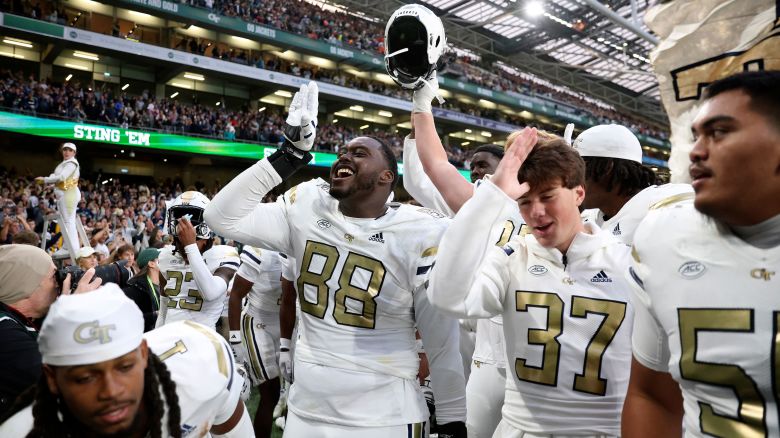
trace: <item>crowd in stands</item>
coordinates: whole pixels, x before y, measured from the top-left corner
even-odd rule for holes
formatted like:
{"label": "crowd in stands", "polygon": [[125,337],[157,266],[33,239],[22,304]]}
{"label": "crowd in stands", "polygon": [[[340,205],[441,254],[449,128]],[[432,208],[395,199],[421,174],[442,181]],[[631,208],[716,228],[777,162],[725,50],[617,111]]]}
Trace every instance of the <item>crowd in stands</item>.
{"label": "crowd in stands", "polygon": [[[251,1],[227,0],[184,0],[189,4],[210,9],[216,12],[307,36],[311,38],[381,54],[383,50],[383,25],[355,15],[325,9],[304,1],[255,0]],[[618,123],[630,127],[636,132],[660,138],[667,138],[666,133],[594,100],[565,89],[536,80],[530,75],[513,74],[506,70],[471,57],[450,55],[448,65],[442,74],[498,91],[508,91],[547,99],[553,106],[557,103],[568,106],[578,115],[595,117],[602,123]],[[298,62],[290,62],[266,53],[262,55],[200,39],[183,38],[174,44],[174,48],[224,60],[287,73],[399,98],[408,98],[408,94],[396,86],[360,78]],[[67,15],[64,9],[55,5],[41,9],[41,2],[13,8],[13,2],[6,0],[0,4],[0,8],[55,22],[67,21]],[[451,100],[444,104],[446,108],[472,115],[520,125],[528,124],[522,118],[509,116],[504,113],[464,104]],[[116,31],[114,36],[123,36]]]}
{"label": "crowd in stands", "polygon": [[[282,127],[284,120],[280,113],[272,109],[260,112],[248,108],[228,109],[224,105],[212,107],[200,104],[187,105],[175,99],[157,98],[147,90],[136,96],[120,91],[116,85],[104,83],[98,88],[84,85],[75,80],[62,83],[55,83],[47,79],[37,80],[32,76],[25,78],[23,74],[0,68],[0,108],[29,113],[38,116],[51,116],[78,121],[87,121],[111,125],[118,125],[124,128],[149,129],[189,135],[200,135],[231,140],[251,141],[266,144],[280,144],[283,140]],[[394,148],[399,159],[402,151],[401,137],[397,133],[379,129],[362,130],[339,124],[332,125],[321,123],[315,146],[315,150],[336,152],[339,146],[359,135],[372,135],[381,138]],[[462,165],[466,152],[451,150],[450,154],[454,163]]]}
{"label": "crowd in stands", "polygon": [[[251,0],[183,0],[184,3],[207,8],[227,16],[240,17],[244,20],[295,33],[336,45],[346,45],[357,49],[384,54],[384,23],[371,21],[367,18],[339,11],[326,10],[307,1]],[[599,105],[573,92],[561,90],[523,76],[512,74],[494,65],[465,56],[451,57],[449,73],[461,80],[490,88],[496,91],[511,91],[539,97],[544,97],[573,106],[579,114],[595,117],[602,123],[619,123],[632,128],[638,132],[660,138],[666,138],[666,133],[604,105]]]}
{"label": "crowd in stands", "polygon": [[[77,213],[100,263],[108,263],[118,257],[117,250],[126,251],[125,245],[131,245],[134,254],[148,247],[162,247],[165,243],[163,230],[166,206],[165,201],[170,200],[183,191],[181,180],[167,180],[155,186],[122,184],[117,178],[103,184],[97,184],[85,178],[80,181],[82,199],[78,205]],[[30,175],[21,175],[12,170],[0,169],[0,203],[3,207],[0,213],[0,221],[3,225],[0,231],[0,244],[21,243],[40,245],[40,236],[44,231],[45,217],[57,210],[53,188],[35,184],[34,178]],[[47,241],[45,246],[52,252],[60,243],[61,234],[55,224],[51,222],[45,234]],[[211,196],[217,192],[218,186],[206,192]]]}

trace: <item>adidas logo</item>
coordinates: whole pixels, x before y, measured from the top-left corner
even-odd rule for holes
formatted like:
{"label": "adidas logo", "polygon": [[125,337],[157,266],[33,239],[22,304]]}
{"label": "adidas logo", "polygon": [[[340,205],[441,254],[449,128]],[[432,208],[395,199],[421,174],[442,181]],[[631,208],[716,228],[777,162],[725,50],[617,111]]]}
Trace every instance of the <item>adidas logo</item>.
{"label": "adidas logo", "polygon": [[370,236],[368,240],[380,243],[385,243],[384,239],[383,238],[383,233],[381,232]]}
{"label": "adidas logo", "polygon": [[621,232],[619,223],[618,223],[613,230],[613,235],[618,236],[622,235],[622,232]]}
{"label": "adidas logo", "polygon": [[592,277],[590,281],[593,282],[612,282],[613,280],[607,276],[607,274],[602,270]]}

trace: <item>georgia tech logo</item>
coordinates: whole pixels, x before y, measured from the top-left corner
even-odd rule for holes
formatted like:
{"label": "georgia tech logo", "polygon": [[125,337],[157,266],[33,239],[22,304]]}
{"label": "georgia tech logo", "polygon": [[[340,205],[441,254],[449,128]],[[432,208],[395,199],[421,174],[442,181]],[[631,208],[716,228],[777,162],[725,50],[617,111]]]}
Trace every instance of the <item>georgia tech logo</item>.
{"label": "georgia tech logo", "polygon": [[221,17],[215,14],[211,13],[209,13],[207,17],[209,20],[214,22],[215,23],[219,23],[221,19]]}
{"label": "georgia tech logo", "polygon": [[767,269],[763,268],[758,268],[751,270],[750,274],[752,278],[758,279],[762,279],[766,281],[770,281],[772,276],[775,275],[775,271],[768,271]]}
{"label": "georgia tech logo", "polygon": [[74,332],[73,338],[77,343],[86,344],[97,340],[101,344],[106,344],[112,340],[108,330],[115,330],[116,326],[112,324],[100,326],[99,321],[95,320],[95,321],[84,323],[78,326]]}

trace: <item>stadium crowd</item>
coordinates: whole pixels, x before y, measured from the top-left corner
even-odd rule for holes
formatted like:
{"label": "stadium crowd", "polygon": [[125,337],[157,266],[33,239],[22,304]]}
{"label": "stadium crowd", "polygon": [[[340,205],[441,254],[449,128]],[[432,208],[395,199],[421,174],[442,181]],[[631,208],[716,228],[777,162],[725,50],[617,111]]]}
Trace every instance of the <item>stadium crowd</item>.
{"label": "stadium crowd", "polygon": [[[188,4],[209,9],[223,15],[235,17],[335,44],[381,54],[384,49],[384,28],[368,18],[326,9],[305,1],[290,2],[271,0],[238,1],[184,0]],[[530,75],[511,72],[495,64],[489,64],[477,57],[449,54],[447,66],[441,74],[498,91],[509,91],[542,98],[554,106],[563,104],[577,115],[595,117],[601,124],[619,123],[639,133],[663,139],[669,135],[633,117],[623,114],[604,104],[562,87],[553,86]],[[330,71],[302,63],[289,62],[267,53],[253,54],[249,51],[200,38],[176,37],[170,47],[224,60],[271,70],[286,72],[300,76],[405,99],[406,93],[396,87],[379,82],[359,78],[336,71]],[[58,23],[68,22],[67,11],[60,5],[46,1],[17,3],[8,1],[0,4],[0,9]],[[527,122],[521,118],[510,116],[498,111],[487,110],[474,106],[448,101],[444,107],[469,114],[524,126]],[[131,35],[121,33],[115,25],[111,32],[114,36],[127,37]],[[83,21],[75,25],[83,25]]]}

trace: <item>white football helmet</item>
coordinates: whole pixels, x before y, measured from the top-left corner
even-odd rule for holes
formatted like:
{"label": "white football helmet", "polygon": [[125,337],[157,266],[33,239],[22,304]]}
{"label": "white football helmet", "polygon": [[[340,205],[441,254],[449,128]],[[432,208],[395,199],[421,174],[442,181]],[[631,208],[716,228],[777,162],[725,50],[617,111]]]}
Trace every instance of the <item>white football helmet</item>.
{"label": "white football helmet", "polygon": [[394,12],[387,23],[385,33],[385,65],[387,72],[397,84],[406,89],[413,90],[419,89],[424,85],[424,81],[430,80],[437,68],[439,60],[446,47],[446,38],[442,21],[430,9],[418,4],[410,4],[401,7]]}
{"label": "white football helmet", "polygon": [[213,233],[204,221],[203,214],[206,207],[210,201],[206,195],[196,191],[187,191],[177,197],[167,211],[167,224],[169,234],[176,236],[177,232],[176,228],[178,221],[181,217],[188,217],[194,228],[198,239],[209,239],[213,237]]}

